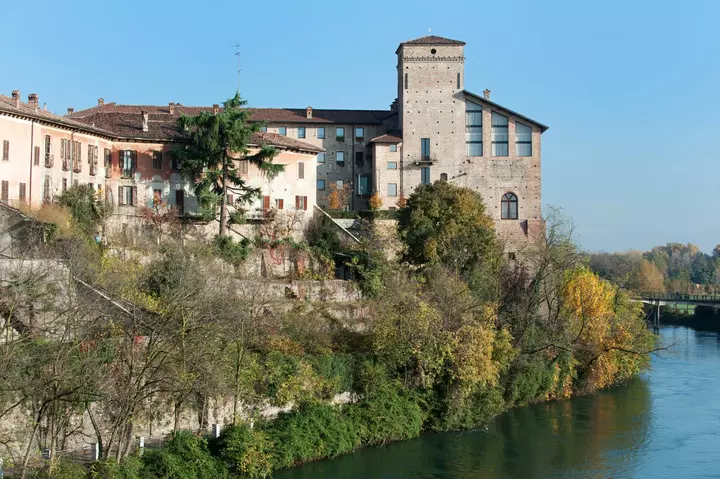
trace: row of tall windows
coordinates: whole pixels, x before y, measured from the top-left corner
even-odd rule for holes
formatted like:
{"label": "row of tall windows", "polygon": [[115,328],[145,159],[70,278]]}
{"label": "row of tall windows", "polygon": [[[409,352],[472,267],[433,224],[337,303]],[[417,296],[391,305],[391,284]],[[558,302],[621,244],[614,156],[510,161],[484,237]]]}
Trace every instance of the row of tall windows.
{"label": "row of tall windows", "polygon": [[[466,155],[474,157],[483,156],[483,109],[481,105],[470,101],[466,101]],[[503,157],[509,155],[509,118],[492,110],[491,115],[491,156]],[[521,157],[532,156],[532,127],[516,121],[515,126],[515,155]]]}
{"label": "row of tall windows", "polygon": [[[354,132],[356,141],[364,141],[365,135],[364,127],[355,127]],[[337,141],[344,141],[346,136],[344,127],[336,127],[335,132],[335,137]],[[326,127],[316,127],[316,139],[326,139]],[[297,138],[302,139],[307,138],[307,127],[297,127]],[[278,126],[278,134],[282,136],[288,136],[288,130],[287,126]],[[267,126],[260,127],[262,132],[267,132]]]}

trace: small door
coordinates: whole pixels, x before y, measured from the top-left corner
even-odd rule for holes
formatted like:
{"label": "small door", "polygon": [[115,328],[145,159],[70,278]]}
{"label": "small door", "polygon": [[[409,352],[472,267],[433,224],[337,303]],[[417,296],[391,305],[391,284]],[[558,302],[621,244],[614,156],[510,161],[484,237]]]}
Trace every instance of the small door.
{"label": "small door", "polygon": [[177,209],[178,215],[182,216],[183,214],[184,216],[184,190],[175,190],[175,204]]}

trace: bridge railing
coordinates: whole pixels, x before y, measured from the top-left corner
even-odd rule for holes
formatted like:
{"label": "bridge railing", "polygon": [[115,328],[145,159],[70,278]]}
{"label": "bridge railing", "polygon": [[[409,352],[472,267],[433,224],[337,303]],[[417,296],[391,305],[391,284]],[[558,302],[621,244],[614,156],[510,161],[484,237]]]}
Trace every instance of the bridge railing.
{"label": "bridge railing", "polygon": [[636,292],[635,296],[641,299],[648,300],[655,300],[673,302],[691,301],[696,302],[720,302],[720,295],[686,294],[688,293],[669,293],[647,292]]}

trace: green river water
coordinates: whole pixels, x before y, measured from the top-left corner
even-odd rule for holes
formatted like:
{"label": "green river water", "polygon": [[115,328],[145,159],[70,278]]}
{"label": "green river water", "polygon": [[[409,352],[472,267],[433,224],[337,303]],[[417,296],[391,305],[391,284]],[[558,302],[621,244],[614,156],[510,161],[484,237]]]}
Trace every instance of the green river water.
{"label": "green river water", "polygon": [[622,386],[590,396],[514,409],[498,417],[484,429],[452,433],[428,434],[414,440],[366,449],[328,461],[321,461],[276,473],[274,479],[376,479],[395,479],[418,478],[426,479],[561,478],[720,478],[720,338],[717,333],[699,332],[685,328],[664,327],[660,331],[662,342],[673,346],[652,359],[652,370]]}

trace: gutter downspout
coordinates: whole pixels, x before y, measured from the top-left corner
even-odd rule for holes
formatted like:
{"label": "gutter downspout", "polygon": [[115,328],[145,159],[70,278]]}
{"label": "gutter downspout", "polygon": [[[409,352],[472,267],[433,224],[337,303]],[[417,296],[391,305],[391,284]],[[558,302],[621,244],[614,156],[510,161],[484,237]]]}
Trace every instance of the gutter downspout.
{"label": "gutter downspout", "polygon": [[32,205],[32,198],[33,170],[34,160],[33,156],[34,150],[34,126],[35,120],[34,117],[31,121],[31,134],[30,157],[30,163],[29,186],[29,190],[27,198],[30,200],[26,199],[29,205]]}
{"label": "gutter downspout", "polygon": [[352,169],[351,188],[352,188],[351,195],[351,210],[355,211],[355,199],[356,191],[360,191],[355,189],[359,187],[359,183],[356,176],[355,169],[355,165],[356,161],[355,156],[355,125],[351,125],[351,132],[352,144],[351,151],[352,151],[350,160],[352,165]]}

